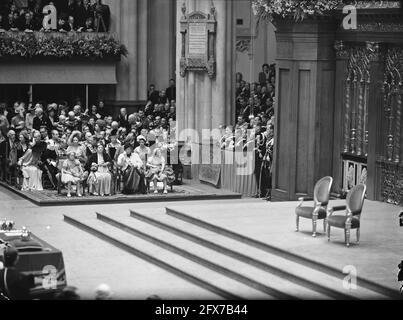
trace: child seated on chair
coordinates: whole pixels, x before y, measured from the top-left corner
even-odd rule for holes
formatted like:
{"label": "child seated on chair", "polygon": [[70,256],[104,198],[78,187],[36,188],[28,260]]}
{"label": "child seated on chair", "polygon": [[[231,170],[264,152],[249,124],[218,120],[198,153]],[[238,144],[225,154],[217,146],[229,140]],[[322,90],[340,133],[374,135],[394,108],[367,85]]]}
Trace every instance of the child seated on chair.
{"label": "child seated on chair", "polygon": [[76,193],[78,197],[82,197],[81,185],[84,178],[84,173],[80,161],[76,157],[75,152],[68,153],[68,158],[64,162],[62,168],[61,182],[67,185],[67,197],[71,197],[71,193],[72,185],[76,185],[77,189]]}
{"label": "child seated on chair", "polygon": [[98,170],[98,166],[96,163],[92,163],[91,166],[90,172],[88,176],[87,183],[89,187],[89,193],[93,195],[98,195],[97,190],[97,178],[95,174]]}

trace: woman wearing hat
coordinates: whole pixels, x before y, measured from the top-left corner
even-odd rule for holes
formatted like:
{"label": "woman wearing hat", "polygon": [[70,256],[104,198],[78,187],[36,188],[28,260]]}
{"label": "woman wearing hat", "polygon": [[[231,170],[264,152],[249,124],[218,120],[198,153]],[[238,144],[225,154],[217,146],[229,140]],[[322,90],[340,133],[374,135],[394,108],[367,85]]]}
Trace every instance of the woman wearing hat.
{"label": "woman wearing hat", "polygon": [[143,167],[143,163],[138,154],[133,152],[133,148],[131,144],[126,144],[124,148],[124,152],[119,155],[118,159],[117,164],[123,172],[123,189],[122,193],[124,194],[145,193],[146,191],[144,179]]}
{"label": "woman wearing hat", "polygon": [[108,196],[111,194],[111,190],[112,176],[109,170],[109,167],[111,163],[111,159],[105,151],[104,145],[100,142],[98,142],[97,149],[97,153],[90,156],[88,160],[85,168],[87,172],[91,172],[91,166],[92,168],[95,163],[97,168],[95,174],[97,186],[96,184],[96,194],[99,194],[101,196]]}

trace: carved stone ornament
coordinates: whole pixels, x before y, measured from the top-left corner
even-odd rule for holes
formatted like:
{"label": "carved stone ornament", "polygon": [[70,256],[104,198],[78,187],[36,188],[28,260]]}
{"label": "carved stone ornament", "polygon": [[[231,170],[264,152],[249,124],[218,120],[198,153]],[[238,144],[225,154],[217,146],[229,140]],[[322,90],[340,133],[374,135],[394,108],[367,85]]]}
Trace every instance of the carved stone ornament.
{"label": "carved stone ornament", "polygon": [[236,43],[236,51],[241,52],[249,52],[251,44],[251,40],[249,39],[243,39],[241,40],[237,40]]}
{"label": "carved stone ornament", "polygon": [[216,50],[215,46],[216,38],[216,29],[217,25],[216,16],[216,10],[212,1],[210,11],[208,14],[199,11],[195,11],[187,14],[185,4],[183,5],[182,10],[183,15],[180,24],[180,31],[182,35],[182,46],[180,64],[180,74],[183,78],[188,71],[199,72],[207,72],[209,77],[212,78],[216,76]]}

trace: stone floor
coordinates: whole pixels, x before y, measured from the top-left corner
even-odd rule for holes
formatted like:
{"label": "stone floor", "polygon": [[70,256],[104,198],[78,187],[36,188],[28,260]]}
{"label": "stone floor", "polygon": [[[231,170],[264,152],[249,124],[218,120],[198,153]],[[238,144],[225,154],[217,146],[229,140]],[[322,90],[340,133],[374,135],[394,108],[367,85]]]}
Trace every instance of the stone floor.
{"label": "stone floor", "polygon": [[160,210],[165,207],[174,208],[257,240],[283,248],[317,261],[341,268],[350,264],[357,268],[359,276],[368,278],[392,289],[396,289],[397,264],[403,259],[403,229],[398,226],[398,215],[401,208],[377,202],[366,201],[362,221],[361,244],[346,248],[343,243],[343,231],[334,229],[332,240],[329,244],[322,233],[316,239],[312,238],[309,232],[311,225],[308,220],[301,220],[301,232],[295,233],[294,202],[270,203],[254,199],[199,201],[167,203],[105,204],[97,205],[49,207],[39,207],[0,186],[0,219],[6,217],[15,220],[17,227],[28,226],[31,231],[63,252],[66,268],[68,284],[78,287],[83,298],[92,298],[95,287],[102,282],[110,285],[118,298],[143,299],[155,293],[166,299],[219,299],[219,297],[162,269],[129,254],[63,221],[63,214],[86,214],[98,212],[128,212],[132,209]]}

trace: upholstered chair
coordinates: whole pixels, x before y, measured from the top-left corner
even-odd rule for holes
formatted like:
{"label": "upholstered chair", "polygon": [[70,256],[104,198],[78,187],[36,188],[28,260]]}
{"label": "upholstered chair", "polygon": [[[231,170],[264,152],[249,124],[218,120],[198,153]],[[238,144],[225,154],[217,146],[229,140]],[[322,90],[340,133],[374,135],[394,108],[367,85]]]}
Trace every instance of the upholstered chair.
{"label": "upholstered chair", "polygon": [[[348,192],[346,200],[346,205],[343,206],[331,207],[328,209],[327,218],[327,231],[328,241],[330,241],[330,235],[331,227],[342,228],[345,232],[345,243],[348,248],[350,245],[350,229],[356,229],[356,233],[357,243],[358,245],[360,238],[360,219],[365,197],[366,189],[366,185],[361,184],[354,187]],[[345,215],[337,215],[333,213],[336,211],[342,211],[345,210]]]}
{"label": "upholstered chair", "polygon": [[[303,197],[298,199],[300,202],[295,211],[296,215],[296,231],[299,231],[299,217],[307,218],[312,220],[312,236],[316,238],[317,220],[323,220],[323,224],[324,232],[326,231],[326,222],[327,206],[329,201],[331,186],[332,188],[333,178],[329,176],[324,177],[317,182],[314,188],[313,198]],[[303,206],[304,201],[311,201],[315,201],[313,206]]]}

